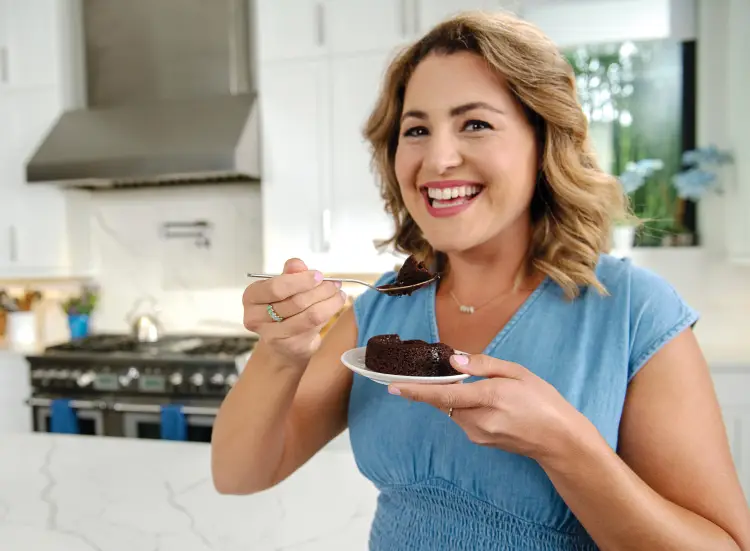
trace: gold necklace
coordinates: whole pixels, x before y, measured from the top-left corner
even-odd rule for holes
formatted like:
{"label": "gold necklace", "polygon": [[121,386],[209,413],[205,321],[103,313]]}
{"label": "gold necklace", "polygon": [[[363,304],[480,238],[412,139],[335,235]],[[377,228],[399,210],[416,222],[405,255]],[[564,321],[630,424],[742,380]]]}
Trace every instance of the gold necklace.
{"label": "gold necklace", "polygon": [[506,295],[505,299],[506,298],[514,293],[516,289],[512,289],[509,291],[505,291],[491,298],[482,304],[478,306],[468,305],[462,304],[455,295],[452,290],[448,290],[450,295],[456,303],[462,313],[472,314],[476,311],[485,306],[504,295]]}

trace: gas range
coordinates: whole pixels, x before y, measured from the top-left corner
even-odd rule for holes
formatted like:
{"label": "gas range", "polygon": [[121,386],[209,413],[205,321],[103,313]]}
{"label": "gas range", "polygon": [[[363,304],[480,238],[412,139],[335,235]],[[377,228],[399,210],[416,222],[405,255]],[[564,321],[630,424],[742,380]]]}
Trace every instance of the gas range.
{"label": "gas range", "polygon": [[145,394],[179,397],[194,396],[209,396],[222,397],[235,383],[257,340],[254,336],[224,336],[178,335],[167,336],[154,343],[139,342],[127,335],[99,334],[46,348],[42,354],[26,356],[29,363],[32,387],[36,390],[61,392],[74,390],[78,393]]}
{"label": "gas range", "polygon": [[126,335],[112,334],[99,334],[46,348],[43,353],[28,356],[32,394],[25,402],[31,409],[34,431],[55,432],[56,419],[66,419],[80,434],[140,438],[166,438],[163,414],[176,415],[185,430],[178,438],[209,443],[215,417],[222,400],[236,382],[258,339],[252,336],[175,335],[165,337],[154,343],[141,343]]}

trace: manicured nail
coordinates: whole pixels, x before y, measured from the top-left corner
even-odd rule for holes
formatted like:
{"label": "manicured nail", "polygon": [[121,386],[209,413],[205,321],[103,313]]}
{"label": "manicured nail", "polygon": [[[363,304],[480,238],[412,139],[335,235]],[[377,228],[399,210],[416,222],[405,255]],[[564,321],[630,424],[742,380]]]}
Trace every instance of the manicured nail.
{"label": "manicured nail", "polygon": [[451,357],[456,364],[463,366],[467,365],[469,363],[469,359],[467,355],[458,354]]}
{"label": "manicured nail", "polygon": [[342,286],[342,282],[340,281],[333,281],[334,285],[338,288],[341,288]]}
{"label": "manicured nail", "polygon": [[342,299],[342,300],[346,301],[347,299],[347,294],[343,291],[339,291],[340,295]]}
{"label": "manicured nail", "polygon": [[315,271],[314,274],[314,279],[319,282],[323,280],[324,277],[322,273],[318,271]]}
{"label": "manicured nail", "polygon": [[388,387],[388,392],[393,395],[401,395],[401,391],[398,388],[391,386]]}

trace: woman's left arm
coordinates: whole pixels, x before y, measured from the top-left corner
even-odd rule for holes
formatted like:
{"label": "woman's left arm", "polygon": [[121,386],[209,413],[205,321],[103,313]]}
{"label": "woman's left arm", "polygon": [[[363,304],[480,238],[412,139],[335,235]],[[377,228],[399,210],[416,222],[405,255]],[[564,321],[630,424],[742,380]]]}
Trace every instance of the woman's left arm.
{"label": "woman's left arm", "polygon": [[592,426],[586,430],[587,436],[573,435],[559,453],[551,453],[539,462],[569,507],[603,550],[718,551],[750,551],[750,513],[736,473],[709,370],[691,330],[686,330],[663,347],[634,377],[628,391],[620,429],[619,457]]}
{"label": "woman's left arm", "polygon": [[619,454],[614,452],[592,423],[573,407],[553,387],[523,367],[485,356],[472,356],[467,366],[464,357],[453,366],[464,372],[489,378],[462,385],[391,385],[391,392],[413,400],[425,402],[445,410],[454,408],[452,419],[478,444],[497,447],[534,458],[548,475],[559,493],[600,548],[605,551],[750,551],[750,511],[737,477],[709,370],[690,328],[667,343],[631,380],[621,422]]}

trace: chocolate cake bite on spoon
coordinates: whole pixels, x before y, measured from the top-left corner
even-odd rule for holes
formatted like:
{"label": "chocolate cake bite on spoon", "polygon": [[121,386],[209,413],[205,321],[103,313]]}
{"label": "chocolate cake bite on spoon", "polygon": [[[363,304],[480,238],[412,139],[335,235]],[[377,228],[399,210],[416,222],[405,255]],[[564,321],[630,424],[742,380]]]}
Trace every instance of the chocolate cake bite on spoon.
{"label": "chocolate cake bite on spoon", "polygon": [[414,256],[409,256],[405,261],[397,275],[396,280],[393,284],[380,285],[376,289],[391,296],[397,296],[410,295],[415,291],[432,283],[439,278],[439,274],[434,274],[429,271],[422,262],[417,261]]}

